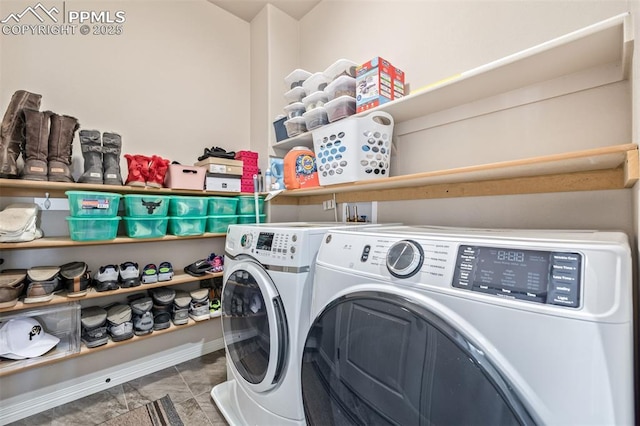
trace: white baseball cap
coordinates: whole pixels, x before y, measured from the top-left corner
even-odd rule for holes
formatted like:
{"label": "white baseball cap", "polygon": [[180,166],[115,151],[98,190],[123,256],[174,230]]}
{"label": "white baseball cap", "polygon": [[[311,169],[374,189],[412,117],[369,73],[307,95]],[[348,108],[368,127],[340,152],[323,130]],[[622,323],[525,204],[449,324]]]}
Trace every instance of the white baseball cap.
{"label": "white baseball cap", "polygon": [[31,317],[24,318],[14,318],[0,325],[0,357],[2,357],[16,360],[41,356],[57,345],[60,339],[45,332],[39,321]]}

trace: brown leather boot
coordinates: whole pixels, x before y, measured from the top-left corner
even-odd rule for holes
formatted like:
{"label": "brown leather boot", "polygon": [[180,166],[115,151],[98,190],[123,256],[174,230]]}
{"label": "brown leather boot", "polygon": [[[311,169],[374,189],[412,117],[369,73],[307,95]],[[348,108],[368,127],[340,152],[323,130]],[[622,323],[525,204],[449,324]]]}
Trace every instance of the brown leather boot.
{"label": "brown leather boot", "polygon": [[74,117],[64,115],[52,114],[50,120],[50,127],[48,141],[48,180],[58,182],[74,182],[70,169],[72,158],[72,147],[75,133],[79,127],[78,120]]}
{"label": "brown leather boot", "polygon": [[24,117],[21,111],[25,108],[40,110],[41,95],[31,93],[23,90],[19,90],[14,93],[4,116],[0,129],[0,178],[18,178],[18,170],[16,161],[20,153],[21,147],[24,143]]}
{"label": "brown leather boot", "polygon": [[21,178],[29,180],[48,181],[48,145],[50,121],[50,117],[53,113],[49,111],[42,112],[30,109],[23,109],[26,132],[26,139],[22,153],[25,163]]}

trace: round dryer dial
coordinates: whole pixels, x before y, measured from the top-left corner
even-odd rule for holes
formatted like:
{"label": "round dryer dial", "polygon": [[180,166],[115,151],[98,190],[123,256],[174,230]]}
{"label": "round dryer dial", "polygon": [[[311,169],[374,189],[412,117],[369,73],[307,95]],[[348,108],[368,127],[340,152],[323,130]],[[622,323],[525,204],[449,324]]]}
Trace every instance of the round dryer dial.
{"label": "round dryer dial", "polygon": [[243,234],[240,241],[242,247],[245,248],[250,247],[252,242],[252,235],[249,233],[245,234]]}
{"label": "round dryer dial", "polygon": [[422,266],[424,261],[424,253],[420,244],[412,240],[402,240],[392,245],[387,252],[386,264],[389,271],[393,276],[400,278],[407,278],[416,274]]}

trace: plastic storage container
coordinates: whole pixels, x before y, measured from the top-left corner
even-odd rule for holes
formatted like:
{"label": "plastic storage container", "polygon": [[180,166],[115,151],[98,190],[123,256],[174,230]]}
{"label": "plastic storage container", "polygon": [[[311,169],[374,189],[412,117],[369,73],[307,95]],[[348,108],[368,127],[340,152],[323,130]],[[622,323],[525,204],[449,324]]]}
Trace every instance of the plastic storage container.
{"label": "plastic storage container", "polygon": [[330,122],[334,122],[351,115],[355,114],[356,110],[356,99],[350,96],[345,95],[335,99],[325,104],[325,108],[327,113],[328,121]]}
{"label": "plastic storage container", "polygon": [[[251,214],[253,215],[240,215],[239,214],[237,223],[240,224],[247,224],[256,223],[256,218],[255,214]],[[262,214],[259,217],[260,223],[266,223],[266,215]]]}
{"label": "plastic storage container", "polygon": [[285,91],[284,97],[289,103],[300,102],[307,95],[304,89],[301,85],[299,86],[294,87],[286,92]]}
{"label": "plastic storage container", "polygon": [[328,100],[326,93],[323,91],[317,91],[305,97],[302,101],[307,112],[319,107],[323,107]]}
{"label": "plastic storage container", "polygon": [[149,218],[131,217],[123,217],[124,222],[127,235],[132,238],[158,238],[166,235],[168,223],[168,217],[153,217]]}
{"label": "plastic storage container", "polygon": [[306,93],[310,94],[317,91],[322,91],[326,87],[330,80],[323,72],[316,72],[309,77],[304,81],[302,85]]}
{"label": "plastic storage container", "polygon": [[68,223],[71,241],[90,241],[113,240],[117,235],[118,227],[121,217],[117,216],[113,218],[99,217],[67,217],[66,219]]}
{"label": "plastic storage container", "polygon": [[202,235],[205,231],[207,216],[203,216],[199,217],[168,217],[168,233],[172,235],[181,236],[187,236]]}
{"label": "plastic storage container", "polygon": [[324,72],[329,79],[333,80],[343,75],[346,75],[355,78],[356,76],[356,69],[359,64],[356,63],[347,59],[340,59],[328,67]]}
{"label": "plastic storage container", "polygon": [[208,204],[207,215],[213,216],[224,215],[235,215],[237,211],[237,207],[239,201],[237,197],[208,197]]}
{"label": "plastic storage container", "polygon": [[318,107],[304,113],[303,116],[305,120],[305,125],[308,130],[312,130],[321,126],[329,123],[329,121],[326,109],[323,107]]}
{"label": "plastic storage container", "polygon": [[313,132],[313,140],[316,157],[320,185],[328,185],[388,177],[393,128],[393,118],[390,114],[380,111],[339,121],[320,128]]}
{"label": "plastic storage container", "polygon": [[303,116],[295,117],[296,118],[289,119],[284,123],[286,128],[288,137],[293,137],[303,133],[307,131],[306,122]]}
{"label": "plastic storage container", "polygon": [[350,96],[355,98],[356,94],[356,79],[349,76],[345,75],[339,77],[331,82],[324,90],[327,95],[329,101],[337,98],[343,96]]}
{"label": "plastic storage container", "polygon": [[293,118],[302,116],[302,115],[305,111],[305,107],[304,103],[300,102],[295,102],[284,107],[284,110],[286,114],[288,119],[292,119]]}
{"label": "plastic storage container", "polygon": [[70,212],[72,217],[96,217],[111,218],[116,217],[118,212],[119,202],[122,197],[120,194],[105,192],[73,191],[65,191],[68,198]]}
{"label": "plastic storage container", "polygon": [[295,69],[284,79],[287,89],[292,89],[295,87],[301,86],[306,79],[311,76],[311,73],[305,70],[301,69]]}
{"label": "plastic storage container", "polygon": [[168,215],[176,217],[192,217],[205,216],[207,215],[208,201],[207,197],[176,196],[170,196],[169,208]]}
{"label": "plastic storage container", "polygon": [[145,195],[135,194],[124,194],[125,214],[126,217],[141,217],[145,218],[150,217],[167,217],[171,196],[166,196],[149,194]]}
{"label": "plastic storage container", "polygon": [[238,219],[238,215],[209,215],[207,219],[206,231],[213,233],[226,233],[229,225],[237,223]]}
{"label": "plastic storage container", "polygon": [[[254,196],[238,196],[238,204],[237,215],[246,215],[251,214],[255,215],[255,200]],[[259,213],[263,213],[264,209],[264,198],[259,196],[258,203]]]}

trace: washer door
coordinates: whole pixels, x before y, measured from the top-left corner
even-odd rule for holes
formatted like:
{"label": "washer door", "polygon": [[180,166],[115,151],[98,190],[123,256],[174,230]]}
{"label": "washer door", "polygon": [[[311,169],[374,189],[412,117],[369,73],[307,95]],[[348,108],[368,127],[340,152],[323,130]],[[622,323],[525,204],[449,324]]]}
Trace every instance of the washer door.
{"label": "washer door", "polygon": [[281,377],[286,360],[288,344],[288,331],[285,314],[280,297],[273,282],[261,265],[254,261],[248,259],[237,263],[229,269],[223,286],[222,303],[222,316],[223,334],[228,356],[235,370],[252,390],[259,392],[267,391],[276,385]]}
{"label": "washer door", "polygon": [[313,425],[351,424],[366,425],[511,425],[534,423],[512,388],[481,350],[437,315],[412,300],[389,293],[369,291],[355,293],[336,299],[320,314],[312,326],[305,343],[302,368],[302,392],[307,423]]}

